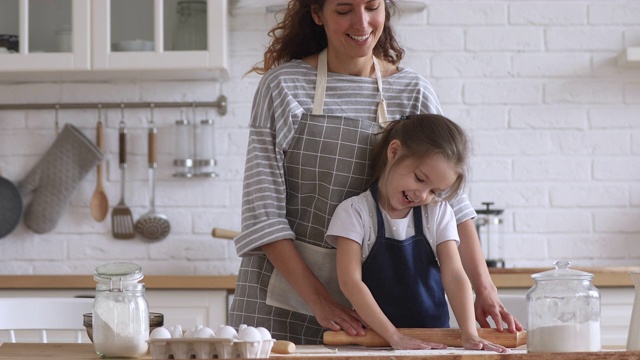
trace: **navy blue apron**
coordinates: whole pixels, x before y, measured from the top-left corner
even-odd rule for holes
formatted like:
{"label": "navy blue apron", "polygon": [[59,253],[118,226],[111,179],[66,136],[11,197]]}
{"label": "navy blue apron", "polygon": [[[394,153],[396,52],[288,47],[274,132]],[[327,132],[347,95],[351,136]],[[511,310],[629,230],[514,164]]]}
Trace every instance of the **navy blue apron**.
{"label": "navy blue apron", "polygon": [[377,198],[377,184],[373,184],[370,190],[376,204],[378,229],[375,243],[363,264],[362,273],[363,282],[367,285],[381,309],[393,324],[398,328],[449,328],[449,313],[441,278],[440,269],[433,251],[423,231],[422,208],[418,206],[413,208],[415,235],[405,240],[399,240],[386,237],[384,222]]}

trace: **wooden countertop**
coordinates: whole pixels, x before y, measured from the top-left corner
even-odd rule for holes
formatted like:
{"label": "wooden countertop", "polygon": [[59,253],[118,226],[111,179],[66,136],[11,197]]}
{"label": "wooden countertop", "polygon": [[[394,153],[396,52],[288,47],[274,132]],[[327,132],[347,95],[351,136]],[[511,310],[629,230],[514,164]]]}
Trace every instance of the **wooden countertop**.
{"label": "wooden countertop", "polygon": [[[640,267],[599,267],[595,268],[579,267],[571,267],[571,269],[588,272],[594,274],[593,284],[597,287],[634,287],[629,271],[640,271]],[[537,273],[553,269],[551,268],[491,268],[490,273],[495,285],[499,288],[530,288],[534,283],[531,275]]]}
{"label": "wooden countertop", "polygon": [[[92,275],[0,275],[0,290],[5,289],[95,289],[95,282]],[[222,290],[234,291],[235,287],[236,275],[214,276],[188,275],[146,275],[143,280],[146,285],[147,289],[159,289]],[[499,288],[530,288],[534,283],[530,275],[548,270],[550,268],[491,268],[490,272],[495,285]],[[572,268],[594,274],[594,286],[599,287],[633,287],[633,283],[629,275],[629,271],[640,271],[640,267],[611,267],[589,268]]]}
{"label": "wooden countertop", "polygon": [[[92,275],[0,275],[0,289],[95,289],[96,283]],[[215,290],[234,290],[236,282],[236,275],[220,276],[171,275],[145,275],[142,281],[145,285],[147,289],[164,289]]]}
{"label": "wooden countertop", "polygon": [[[619,360],[640,359],[640,351],[609,351],[565,353],[527,353],[520,349],[508,354],[501,354],[477,351],[470,351],[459,349],[452,349],[448,351],[424,350],[420,351],[386,350],[349,350],[343,352],[340,348],[337,352],[305,353],[285,355],[277,355],[273,354],[272,358],[283,360],[288,359],[319,360],[360,360],[364,359],[379,360],[416,360],[420,359],[431,360],[554,360],[560,358],[564,360]],[[0,359],[28,358],[34,360],[67,359],[99,359],[94,350],[92,344],[33,344],[7,343],[0,345]],[[141,359],[151,359],[148,354]]]}

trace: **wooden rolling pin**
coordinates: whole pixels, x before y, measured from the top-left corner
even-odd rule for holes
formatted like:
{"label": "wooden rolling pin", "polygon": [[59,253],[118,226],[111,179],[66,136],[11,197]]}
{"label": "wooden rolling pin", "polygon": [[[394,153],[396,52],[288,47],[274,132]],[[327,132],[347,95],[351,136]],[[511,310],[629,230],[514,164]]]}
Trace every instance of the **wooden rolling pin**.
{"label": "wooden rolling pin", "polygon": [[296,348],[295,344],[289,341],[281,340],[276,340],[271,350],[272,353],[283,354],[291,354],[295,353]]}
{"label": "wooden rolling pin", "polygon": [[232,230],[220,228],[213,228],[211,233],[212,237],[226,239],[233,240],[233,238],[240,234],[239,232]]}
{"label": "wooden rolling pin", "polygon": [[[449,328],[398,328],[399,332],[405,335],[413,337],[423,341],[443,344],[454,347],[461,347],[463,346],[459,329]],[[381,336],[371,329],[366,329],[366,334],[363,336],[352,336],[343,331],[326,331],[323,335],[323,342],[327,345],[358,345],[370,347],[379,347],[390,346],[388,342]],[[493,328],[479,328],[478,333],[480,337],[493,343],[501,345],[510,348],[516,348],[527,343],[526,331],[513,333],[506,331],[501,332]]]}

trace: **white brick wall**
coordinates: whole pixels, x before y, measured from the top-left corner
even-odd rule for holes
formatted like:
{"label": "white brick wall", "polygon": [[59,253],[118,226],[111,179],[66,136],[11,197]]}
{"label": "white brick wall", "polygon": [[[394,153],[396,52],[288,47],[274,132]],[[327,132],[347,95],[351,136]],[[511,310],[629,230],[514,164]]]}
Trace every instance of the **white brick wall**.
{"label": "white brick wall", "polygon": [[[434,83],[446,114],[463,125],[473,138],[472,181],[468,192],[477,209],[486,200],[505,210],[501,238],[507,266],[550,266],[555,259],[566,258],[581,266],[614,265],[638,265],[640,256],[640,68],[619,68],[614,58],[627,46],[640,46],[640,2],[617,0],[504,0],[482,1],[428,0],[425,12],[405,12],[394,20],[407,55],[402,65],[420,72]],[[0,103],[48,102],[209,101],[224,93],[229,99],[229,114],[220,118],[214,109],[199,110],[198,117],[209,116],[215,120],[218,179],[181,179],[172,177],[173,125],[181,109],[157,109],[155,118],[159,129],[159,162],[156,203],[159,211],[169,216],[173,230],[167,239],[152,244],[140,239],[125,241],[112,239],[110,220],[97,224],[89,215],[88,204],[95,185],[95,171],[91,171],[73,196],[71,205],[54,231],[40,236],[30,232],[23,224],[0,242],[0,274],[90,274],[98,264],[119,260],[139,262],[147,274],[235,274],[239,262],[231,241],[210,238],[212,226],[239,229],[241,184],[251,102],[259,76],[243,74],[261,58],[267,31],[274,23],[273,14],[247,13],[230,17],[231,79],[222,84],[208,82],[56,83],[0,85]],[[16,181],[22,178],[43,154],[54,139],[54,111],[43,110],[0,111],[0,167],[5,176]],[[130,128],[128,186],[127,200],[136,218],[146,211],[148,200],[145,127],[149,110],[126,110],[127,123]],[[106,191],[112,205],[119,200],[119,171],[117,161],[117,126],[121,116],[118,110],[105,111],[107,159]],[[60,123],[73,123],[93,139],[97,112],[92,110],[64,110],[59,113]]]}

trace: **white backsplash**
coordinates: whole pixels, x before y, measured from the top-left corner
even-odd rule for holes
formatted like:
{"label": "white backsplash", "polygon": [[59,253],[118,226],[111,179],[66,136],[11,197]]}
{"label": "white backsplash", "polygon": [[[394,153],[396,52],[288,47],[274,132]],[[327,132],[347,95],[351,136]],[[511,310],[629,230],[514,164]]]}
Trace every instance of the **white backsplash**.
{"label": "white backsplash", "polygon": [[[394,20],[406,57],[402,64],[423,74],[435,86],[446,115],[462,124],[473,138],[472,178],[469,191],[474,207],[488,200],[503,211],[503,253],[507,266],[550,267],[555,259],[569,259],[577,266],[638,265],[640,255],[640,68],[618,68],[615,57],[628,46],[640,46],[640,3],[617,0],[567,1],[498,0],[489,2],[429,0],[425,11],[406,11]],[[261,58],[274,15],[266,12],[241,12],[230,17],[231,79],[225,83],[191,82],[78,83],[0,84],[0,103],[59,102],[213,101],[222,93],[229,99],[229,114],[220,117],[214,109],[198,109],[197,119],[207,116],[215,121],[217,179],[186,179],[173,177],[173,122],[180,117],[180,109],[157,109],[154,117],[159,128],[156,203],[158,210],[170,218],[171,234],[160,242],[112,239],[110,219],[98,224],[91,218],[88,206],[95,184],[95,171],[91,171],[72,197],[71,205],[53,232],[37,236],[21,224],[12,234],[0,240],[0,274],[91,274],[97,265],[114,261],[130,261],[142,264],[145,274],[234,274],[239,264],[232,241],[211,238],[213,226],[239,230],[242,178],[251,102],[259,76],[243,74]],[[4,176],[18,182],[54,141],[54,110],[13,110],[0,112],[0,167]],[[136,218],[147,211],[148,195],[146,152],[147,109],[126,110],[129,139],[127,201]],[[116,204],[120,195],[117,145],[118,109],[105,111],[106,137],[106,189],[111,204]],[[59,113],[60,124],[73,123],[93,140],[97,110],[64,110]]]}

